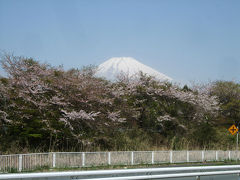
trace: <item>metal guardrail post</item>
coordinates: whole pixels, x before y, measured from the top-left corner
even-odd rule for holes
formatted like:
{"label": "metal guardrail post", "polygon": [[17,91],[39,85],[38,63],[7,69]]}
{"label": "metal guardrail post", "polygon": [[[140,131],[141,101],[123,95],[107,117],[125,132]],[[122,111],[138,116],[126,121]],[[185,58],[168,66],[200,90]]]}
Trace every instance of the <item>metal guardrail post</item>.
{"label": "metal guardrail post", "polygon": [[82,167],[86,166],[85,165],[85,153],[83,151],[82,156]]}
{"label": "metal guardrail post", "polygon": [[131,165],[135,164],[134,163],[134,152],[132,150],[131,155]]}
{"label": "metal guardrail post", "polygon": [[173,151],[171,149],[169,156],[170,154],[170,163],[173,163]]}
{"label": "metal guardrail post", "polygon": [[152,164],[154,164],[154,151],[152,151]]}
{"label": "metal guardrail post", "polygon": [[52,153],[52,167],[55,168],[56,166],[56,153]]}
{"label": "metal guardrail post", "polygon": [[111,152],[108,152],[108,165],[111,165]]}
{"label": "metal guardrail post", "polygon": [[21,172],[22,170],[22,154],[20,154],[19,157],[19,164],[18,171]]}
{"label": "metal guardrail post", "polygon": [[218,161],[218,151],[216,151],[216,161]]}
{"label": "metal guardrail post", "polygon": [[204,151],[202,151],[202,162],[204,162]]}
{"label": "metal guardrail post", "polygon": [[189,162],[189,151],[187,149],[187,162]]}

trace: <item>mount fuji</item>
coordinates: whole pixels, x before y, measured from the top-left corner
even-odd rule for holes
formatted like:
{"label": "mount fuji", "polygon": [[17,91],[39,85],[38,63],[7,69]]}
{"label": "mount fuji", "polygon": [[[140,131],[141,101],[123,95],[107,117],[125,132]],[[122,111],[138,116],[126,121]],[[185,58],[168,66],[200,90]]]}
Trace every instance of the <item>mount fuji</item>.
{"label": "mount fuji", "polygon": [[126,75],[131,78],[136,76],[140,74],[138,73],[141,72],[149,76],[152,76],[161,81],[171,81],[172,79],[164,74],[157,71],[148,66],[145,65],[141,63],[135,59],[130,57],[114,57],[104,62],[98,66],[97,71],[95,75],[98,77],[102,77],[107,79],[110,80],[115,80],[118,76],[122,74]]}

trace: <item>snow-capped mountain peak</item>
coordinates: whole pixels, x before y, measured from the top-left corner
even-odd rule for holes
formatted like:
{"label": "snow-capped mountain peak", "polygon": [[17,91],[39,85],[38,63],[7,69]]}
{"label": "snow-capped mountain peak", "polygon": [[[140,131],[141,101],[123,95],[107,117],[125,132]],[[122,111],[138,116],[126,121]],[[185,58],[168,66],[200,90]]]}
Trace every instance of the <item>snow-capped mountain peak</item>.
{"label": "snow-capped mountain peak", "polygon": [[159,80],[164,81],[170,81],[173,79],[153,69],[152,68],[141,63],[135,59],[131,57],[114,57],[110,59],[99,65],[96,74],[96,76],[101,77],[103,77],[109,80],[113,80],[117,78],[120,74],[124,74],[130,77],[136,76],[139,72],[143,72],[143,73],[154,77]]}

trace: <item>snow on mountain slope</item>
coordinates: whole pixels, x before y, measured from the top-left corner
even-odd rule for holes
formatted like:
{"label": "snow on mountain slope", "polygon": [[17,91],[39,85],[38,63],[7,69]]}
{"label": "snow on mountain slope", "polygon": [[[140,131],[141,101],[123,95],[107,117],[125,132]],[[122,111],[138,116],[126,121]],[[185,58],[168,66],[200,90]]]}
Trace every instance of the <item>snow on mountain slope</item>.
{"label": "snow on mountain slope", "polygon": [[133,58],[129,57],[115,57],[113,58],[112,58],[99,65],[96,74],[96,76],[101,77],[103,77],[109,80],[115,80],[119,75],[124,74],[130,77],[133,77],[137,75],[140,71],[147,75],[152,76],[159,80],[164,81],[170,81],[173,79],[155,70],[150,67],[143,64],[139,62]]}

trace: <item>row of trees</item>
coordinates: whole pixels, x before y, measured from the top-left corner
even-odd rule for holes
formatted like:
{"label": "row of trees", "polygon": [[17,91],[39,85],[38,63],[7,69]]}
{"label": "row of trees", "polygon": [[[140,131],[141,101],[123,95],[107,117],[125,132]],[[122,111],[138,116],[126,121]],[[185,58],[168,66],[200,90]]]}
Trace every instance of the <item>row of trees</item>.
{"label": "row of trees", "polygon": [[47,151],[52,150],[56,151],[105,150],[134,150],[164,148],[180,149],[185,148],[211,148],[218,147],[230,148],[233,138],[226,134],[226,127],[240,118],[240,85],[233,82],[218,81],[202,86],[196,86],[191,88],[178,86],[167,82],[160,82],[141,73],[137,78],[132,79],[122,76],[114,83],[94,76],[95,68],[91,66],[78,69],[65,70],[61,67],[53,67],[47,64],[40,63],[32,59],[5,54],[1,59],[2,66],[8,76],[0,78],[0,151]]}

